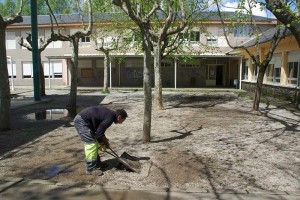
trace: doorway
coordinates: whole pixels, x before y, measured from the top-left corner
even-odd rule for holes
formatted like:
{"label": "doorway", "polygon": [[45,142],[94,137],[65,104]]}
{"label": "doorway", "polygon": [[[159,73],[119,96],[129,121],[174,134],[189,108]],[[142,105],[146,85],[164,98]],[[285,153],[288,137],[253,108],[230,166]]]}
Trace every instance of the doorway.
{"label": "doorway", "polygon": [[223,84],[223,65],[217,65],[216,68],[216,86],[222,86]]}

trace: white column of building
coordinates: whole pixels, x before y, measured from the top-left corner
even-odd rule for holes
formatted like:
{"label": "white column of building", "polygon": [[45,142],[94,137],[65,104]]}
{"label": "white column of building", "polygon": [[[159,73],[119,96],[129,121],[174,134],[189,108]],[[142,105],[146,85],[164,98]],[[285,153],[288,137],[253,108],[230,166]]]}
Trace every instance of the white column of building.
{"label": "white column of building", "polygon": [[111,69],[112,67],[111,58],[109,59],[110,61],[110,90],[112,87],[112,73],[111,75],[112,71]]}
{"label": "white column of building", "polygon": [[11,90],[14,91],[14,74],[12,61],[12,57],[11,56],[7,56],[7,57],[10,61],[11,73]]}
{"label": "white column of building", "polygon": [[51,79],[50,72],[51,74],[50,65],[50,58],[48,58],[48,66],[49,64],[48,68],[49,67],[48,72],[48,76],[49,90],[51,87]]}
{"label": "white column of building", "polygon": [[177,86],[177,59],[175,58],[174,72],[174,87],[176,90]]}
{"label": "white column of building", "polygon": [[239,89],[243,89],[241,88],[242,78],[242,57],[240,57],[240,68],[239,81]]}

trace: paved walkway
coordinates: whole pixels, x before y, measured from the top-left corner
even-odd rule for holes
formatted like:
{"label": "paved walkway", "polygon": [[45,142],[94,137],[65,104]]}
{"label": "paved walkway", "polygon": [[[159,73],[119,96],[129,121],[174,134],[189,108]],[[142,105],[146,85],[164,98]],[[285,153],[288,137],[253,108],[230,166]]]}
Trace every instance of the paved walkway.
{"label": "paved walkway", "polygon": [[81,199],[90,200],[147,200],[197,200],[201,199],[210,200],[254,200],[300,200],[300,192],[265,191],[236,191],[238,190],[210,191],[202,190],[196,191],[182,190],[174,188],[169,189],[167,188],[114,188],[106,188],[99,185],[80,185],[82,186],[62,185],[59,183],[43,180],[33,180],[18,178],[9,178],[11,179],[0,180],[0,197],[4,200],[13,200],[20,199],[24,200],[41,199],[45,200],[49,199],[53,200],[68,199],[83,200]]}
{"label": "paved walkway", "polygon": [[[107,188],[100,185],[63,185],[60,183],[44,180],[17,178],[10,178],[0,178],[0,200],[13,200],[20,199],[24,200],[41,199],[45,200],[49,199],[54,200],[66,199],[105,200],[183,200],[197,200],[201,199],[206,200],[254,200],[300,200],[300,191],[274,191],[256,190],[258,191],[234,190],[211,191],[205,190],[182,190],[175,188],[130,188],[126,187],[122,188]],[[19,88],[11,92],[11,93],[17,97],[11,101],[12,109],[41,102],[46,100],[35,102],[32,97],[33,91],[28,88]],[[67,90],[58,90],[62,93],[67,93]],[[50,89],[47,94],[51,93]]]}

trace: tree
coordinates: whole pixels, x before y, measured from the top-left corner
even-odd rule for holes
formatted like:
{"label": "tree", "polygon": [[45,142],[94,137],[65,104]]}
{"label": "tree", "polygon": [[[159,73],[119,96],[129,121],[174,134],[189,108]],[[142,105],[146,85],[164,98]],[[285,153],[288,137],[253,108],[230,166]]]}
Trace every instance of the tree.
{"label": "tree", "polygon": [[[40,61],[39,66],[39,71],[40,95],[42,96],[46,96],[45,87],[45,81],[44,74],[43,65]],[[51,38],[47,38],[45,41],[41,38],[40,37],[38,50],[39,54],[39,60],[41,60],[41,55],[42,51],[44,51],[47,46],[52,42]],[[25,43],[23,37],[20,38],[19,43],[22,46],[26,48],[30,51],[32,51],[32,47],[31,34],[28,34],[27,38],[26,36],[26,41]]]}
{"label": "tree", "polygon": [[0,13],[0,129],[1,131],[10,129],[11,128],[10,119],[10,91],[8,75],[7,64],[6,44],[6,40],[5,35],[7,26],[16,23],[20,23],[24,20],[23,19],[21,15],[23,2],[22,0],[21,3],[20,9],[17,14],[10,17],[5,18]]}
{"label": "tree", "polygon": [[[109,38],[110,39],[112,40],[108,41],[108,38],[108,36],[102,35],[103,36],[99,38],[95,38],[95,49],[104,53],[104,72],[103,83],[103,87],[102,91],[103,93],[107,93],[109,92],[108,87],[108,77],[109,73],[108,72],[110,60],[110,52],[116,50],[118,47],[118,41],[115,41],[118,39],[113,38]],[[99,34],[98,32],[97,36]]]}
{"label": "tree", "polygon": [[253,14],[251,6],[247,7],[245,0],[239,1],[239,7],[238,5],[239,10],[236,11],[236,15],[231,17],[230,21],[235,17],[241,21],[251,23],[252,35],[255,40],[254,44],[251,46],[254,46],[256,50],[254,54],[249,50],[250,46],[243,45],[233,46],[228,39],[227,34],[235,27],[240,25],[239,23],[233,24],[233,23],[226,27],[224,22],[224,18],[221,13],[219,4],[219,0],[215,0],[218,9],[218,13],[222,23],[223,27],[223,31],[228,44],[232,49],[243,49],[250,56],[254,63],[259,69],[255,90],[253,104],[252,109],[256,111],[259,109],[261,95],[264,75],[275,50],[281,39],[285,36],[286,28],[283,28],[281,24],[277,25],[273,30],[269,30],[269,35],[271,32],[273,36],[271,39],[269,47],[264,49],[266,51],[263,51],[259,48],[260,44],[259,39],[264,36],[260,32]]}
{"label": "tree", "polygon": [[151,39],[151,33],[150,35],[151,25],[148,16],[151,16],[156,10],[158,6],[156,3],[151,10],[146,11],[141,9],[141,5],[138,0],[134,6],[129,0],[112,0],[113,4],[122,9],[135,23],[139,27],[142,40],[142,45],[144,57],[143,71],[144,75],[143,78],[144,100],[144,112],[143,135],[143,142],[149,142],[151,138],[151,121],[152,105],[151,82],[150,77],[151,57],[151,53],[153,46]]}
{"label": "tree", "polygon": [[[149,15],[149,21],[153,21],[153,25],[149,27],[152,29],[150,30],[151,38],[153,43],[154,59],[155,87],[154,92],[154,108],[161,110],[163,109],[162,92],[161,62],[162,57],[164,53],[165,47],[169,44],[168,41],[171,37],[171,36],[179,33],[184,30],[187,26],[190,19],[194,10],[196,10],[195,7],[200,5],[198,1],[189,1],[180,0],[176,1],[163,1],[156,9],[154,13],[155,18],[151,20]],[[192,11],[187,14],[188,8],[192,7]],[[186,5],[190,3],[195,5]]]}
{"label": "tree", "polygon": [[[78,60],[79,42],[82,37],[85,37],[91,35],[93,27],[93,15],[91,3],[91,0],[87,0],[86,2],[88,7],[87,11],[88,17],[88,26],[85,25],[83,19],[83,13],[80,14],[82,18],[82,24],[83,30],[76,31],[75,33],[68,35],[64,35],[60,33],[58,25],[57,24],[58,29],[58,33],[54,33],[53,22],[50,23],[52,23],[51,32],[51,40],[54,41],[69,41],[72,45],[71,67],[71,80],[70,95],[68,103],[66,107],[71,111],[75,111],[77,106],[77,93],[78,71]],[[49,9],[51,15],[51,22],[52,20],[52,18],[57,22],[56,18],[54,14],[48,1],[49,0],[46,0],[46,3]],[[82,10],[82,6],[78,0],[78,10]]]}
{"label": "tree", "polygon": [[299,48],[300,46],[300,18],[299,14],[300,10],[300,1],[298,0],[288,0],[284,1],[280,0],[266,0],[266,5],[267,9],[271,11],[279,21],[287,27],[294,36],[297,41]]}

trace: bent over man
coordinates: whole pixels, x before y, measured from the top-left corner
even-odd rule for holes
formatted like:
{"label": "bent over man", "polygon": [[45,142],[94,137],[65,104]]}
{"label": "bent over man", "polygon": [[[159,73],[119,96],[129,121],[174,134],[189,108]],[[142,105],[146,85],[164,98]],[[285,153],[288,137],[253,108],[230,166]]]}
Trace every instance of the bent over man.
{"label": "bent over man", "polygon": [[102,106],[92,106],[82,110],[82,111],[78,113],[74,119],[74,124],[77,131],[81,139],[84,143],[84,147],[86,163],[86,172],[89,174],[100,175],[104,175],[101,169],[101,162],[100,158],[98,154],[99,143],[103,143],[106,147],[110,149],[108,140],[105,135],[105,130],[113,124],[111,123],[116,123],[121,124],[127,117],[127,112],[123,109],[119,109],[114,111]]}

